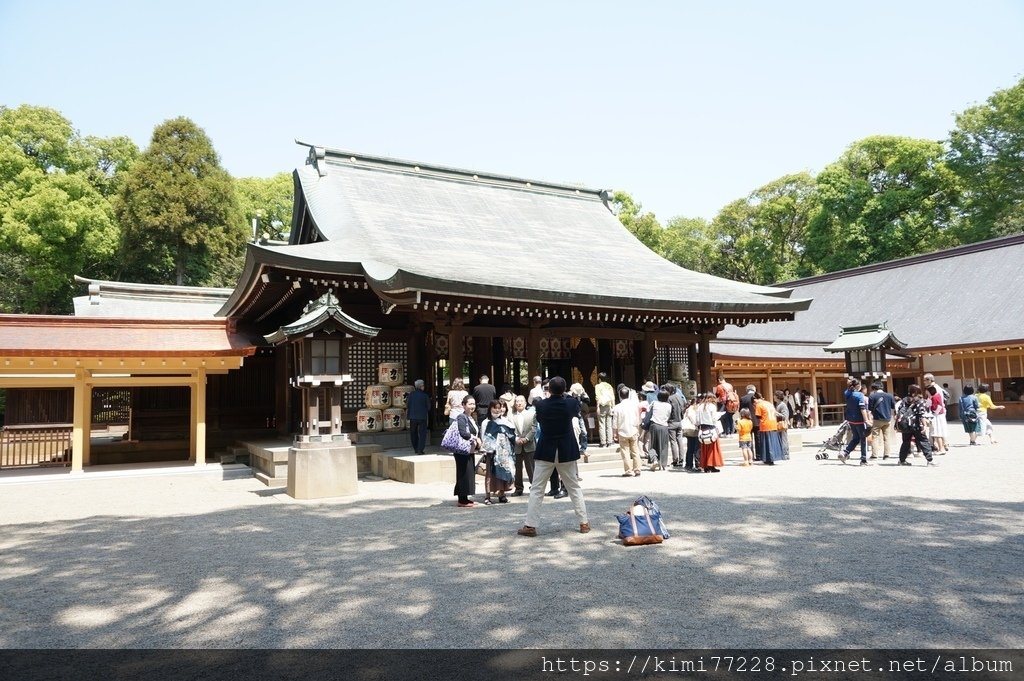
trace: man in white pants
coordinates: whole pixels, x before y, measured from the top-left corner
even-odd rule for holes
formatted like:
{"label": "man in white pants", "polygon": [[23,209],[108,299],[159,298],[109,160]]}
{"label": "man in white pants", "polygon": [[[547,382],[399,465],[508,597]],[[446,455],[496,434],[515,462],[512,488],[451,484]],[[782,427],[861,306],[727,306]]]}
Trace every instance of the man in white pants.
{"label": "man in white pants", "polygon": [[577,462],[580,457],[579,441],[573,426],[573,418],[579,414],[581,404],[574,397],[566,396],[566,381],[561,377],[553,377],[548,384],[550,397],[534,403],[539,433],[534,456],[534,476],[532,481],[525,525],[517,531],[520,536],[536,537],[546,484],[553,470],[557,470],[560,478],[571,500],[581,533],[588,533],[590,529],[585,503],[577,472]]}

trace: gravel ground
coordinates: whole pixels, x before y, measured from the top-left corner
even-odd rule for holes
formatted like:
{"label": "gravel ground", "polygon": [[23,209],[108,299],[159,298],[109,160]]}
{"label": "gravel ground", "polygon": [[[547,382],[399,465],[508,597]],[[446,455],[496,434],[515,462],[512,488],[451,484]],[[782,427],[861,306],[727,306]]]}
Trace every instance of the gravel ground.
{"label": "gravel ground", "polygon": [[[895,467],[894,459],[866,468],[815,459],[812,444],[775,468],[726,466],[720,475],[659,472],[624,480],[616,469],[586,474],[584,482],[593,533],[579,535],[568,500],[545,500],[539,538],[530,539],[514,534],[525,518],[525,496],[506,505],[457,509],[449,485],[411,485],[387,481],[362,481],[358,497],[301,503],[252,479],[221,480],[198,475],[127,477],[0,485],[0,647],[207,648],[457,648],[949,647],[1024,648],[1024,481],[1020,456],[1024,424],[999,424],[1000,444],[967,448],[963,433],[952,434],[953,448],[934,469],[915,458],[911,468]],[[660,546],[624,547],[615,539],[617,514],[642,492],[658,500],[674,537]],[[818,442],[835,430],[819,430]]]}

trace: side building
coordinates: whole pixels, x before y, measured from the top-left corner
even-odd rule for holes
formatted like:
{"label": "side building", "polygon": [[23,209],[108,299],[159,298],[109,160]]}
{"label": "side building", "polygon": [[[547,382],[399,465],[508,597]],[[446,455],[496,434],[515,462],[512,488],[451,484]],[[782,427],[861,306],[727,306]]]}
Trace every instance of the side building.
{"label": "side building", "polygon": [[1007,407],[992,414],[995,419],[1024,419],[1024,298],[1020,294],[1024,256],[1024,235],[1014,235],[930,253],[779,284],[792,290],[795,297],[814,300],[810,307],[793,321],[727,329],[712,342],[714,370],[736,384],[753,383],[763,389],[805,389],[822,395],[826,414],[837,415],[839,403],[846,376],[844,358],[824,351],[846,327],[884,324],[907,346],[905,352],[890,358],[891,381],[889,387],[901,393],[911,382],[920,384],[925,373],[933,373],[938,384],[947,384],[955,402],[965,385],[989,384],[994,401]]}

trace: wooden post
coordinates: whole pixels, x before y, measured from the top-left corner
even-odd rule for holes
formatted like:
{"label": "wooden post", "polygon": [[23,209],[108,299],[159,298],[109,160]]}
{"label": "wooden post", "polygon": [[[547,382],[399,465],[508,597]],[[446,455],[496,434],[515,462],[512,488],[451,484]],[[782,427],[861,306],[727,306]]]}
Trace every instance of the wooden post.
{"label": "wooden post", "polygon": [[320,392],[322,390],[318,387],[314,387],[306,390],[308,394],[307,417],[309,425],[309,436],[315,436],[319,435]]}
{"label": "wooden post", "polygon": [[462,377],[464,356],[463,351],[464,336],[461,324],[453,321],[451,325],[451,330],[449,334],[449,356],[448,360],[449,376],[449,387],[455,379]]}
{"label": "wooden post", "polygon": [[765,398],[774,404],[774,389],[772,372],[771,368],[766,368],[767,386],[767,391],[765,395]]}
{"label": "wooden post", "polygon": [[706,392],[712,390],[715,386],[715,382],[712,378],[710,344],[710,340],[706,331],[701,331],[698,344],[698,355],[701,391]]}
{"label": "wooden post", "polygon": [[653,362],[655,355],[655,342],[653,333],[649,330],[645,330],[641,348],[640,367],[643,381],[651,380],[655,380],[654,376],[650,375],[650,368]]}
{"label": "wooden post", "polygon": [[527,337],[527,360],[530,377],[529,376],[528,384],[531,389],[533,385],[532,381],[533,377],[541,375],[540,347],[540,332],[536,325],[531,325]]}
{"label": "wooden post", "polygon": [[342,401],[342,388],[338,386],[329,387],[330,403],[330,419],[331,419],[329,431],[332,436],[341,434]]}
{"label": "wooden post", "polygon": [[85,404],[87,403],[86,394],[91,389],[85,382],[85,371],[77,370],[75,377],[73,395],[73,419],[71,465],[71,474],[82,474],[85,461],[85,452],[89,436],[88,430],[90,426],[88,422],[90,417],[86,412]]}
{"label": "wooden post", "polygon": [[206,466],[206,390],[207,376],[205,370],[201,369],[196,372],[195,379],[191,386],[191,408],[190,449],[190,460],[197,466]]}

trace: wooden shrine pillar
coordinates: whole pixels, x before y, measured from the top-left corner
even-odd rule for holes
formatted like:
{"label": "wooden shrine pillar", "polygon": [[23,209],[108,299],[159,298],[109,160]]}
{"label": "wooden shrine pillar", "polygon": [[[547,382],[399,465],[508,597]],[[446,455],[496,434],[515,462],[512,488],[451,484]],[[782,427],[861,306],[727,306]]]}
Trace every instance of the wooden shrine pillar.
{"label": "wooden shrine pillar", "polygon": [[699,336],[698,347],[699,379],[698,385],[700,391],[705,392],[713,390],[716,384],[712,376],[711,362],[710,341],[707,331],[702,331]]}
{"label": "wooden shrine pillar", "polygon": [[656,381],[651,368],[656,353],[654,334],[649,330],[645,330],[641,343],[640,364],[640,369],[642,382],[649,380]]}
{"label": "wooden shrine pillar", "polygon": [[534,376],[541,376],[540,345],[540,331],[537,326],[531,324],[527,337],[527,361],[530,376],[528,382],[529,388],[533,386],[532,380]]}
{"label": "wooden shrine pillar", "polygon": [[[407,382],[411,384],[415,379],[426,379],[428,366],[426,342],[426,326],[421,323],[417,323],[413,325],[408,347],[408,367]],[[430,385],[430,381],[426,381],[426,385]]]}
{"label": "wooden shrine pillar", "polygon": [[464,345],[464,333],[461,323],[452,321],[449,336],[449,349],[448,365],[449,373],[449,387],[455,378],[461,378],[463,373],[463,365],[464,357],[463,353]]}

